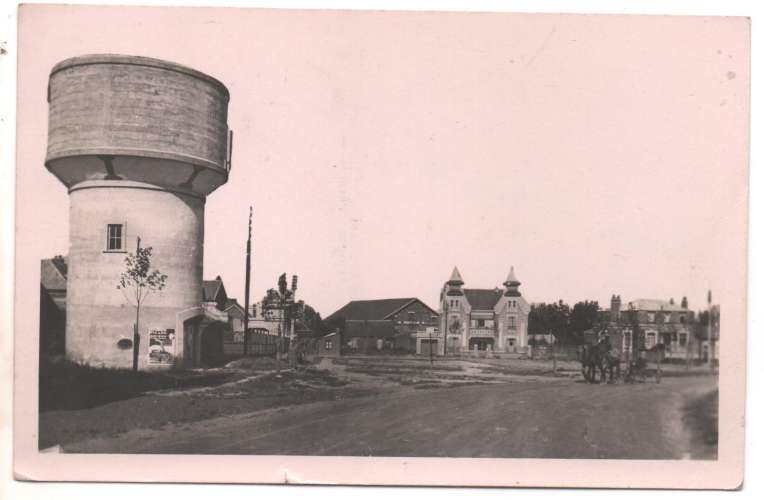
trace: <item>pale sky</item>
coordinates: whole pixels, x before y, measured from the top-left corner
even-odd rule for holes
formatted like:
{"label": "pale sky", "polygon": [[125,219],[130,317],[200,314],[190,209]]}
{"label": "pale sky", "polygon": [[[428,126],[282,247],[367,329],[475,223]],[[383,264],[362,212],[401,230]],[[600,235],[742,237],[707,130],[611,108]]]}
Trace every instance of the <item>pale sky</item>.
{"label": "pale sky", "polygon": [[229,294],[243,302],[244,260],[248,205],[255,209],[252,297],[258,300],[283,271],[300,275],[299,296],[326,316],[351,299],[417,296],[436,309],[439,289],[457,264],[468,288],[500,287],[512,264],[529,302],[595,300],[607,307],[613,292],[625,299],[688,297],[692,309],[702,308],[709,287],[717,297],[740,295],[744,273],[747,176],[749,72],[748,20],[735,18],[648,17],[288,11],[224,9],[164,9],[55,6],[42,10],[23,6],[20,18],[17,224],[37,233],[39,242],[18,260],[39,266],[39,259],[68,251],[68,200],[65,188],[44,168],[47,127],[46,85],[50,68],[61,59],[88,53],[117,53],[155,57],[187,65],[220,79],[230,90],[229,125],[236,132],[230,181],[207,199],[204,271],[208,279],[221,274]]}

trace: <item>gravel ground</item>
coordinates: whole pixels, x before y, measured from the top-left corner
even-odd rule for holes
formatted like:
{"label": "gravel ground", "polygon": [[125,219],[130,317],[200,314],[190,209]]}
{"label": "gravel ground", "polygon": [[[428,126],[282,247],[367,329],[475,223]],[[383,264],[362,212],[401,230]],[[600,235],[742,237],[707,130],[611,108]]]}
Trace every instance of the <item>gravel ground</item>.
{"label": "gravel ground", "polygon": [[669,379],[661,384],[592,385],[566,380],[489,384],[425,390],[402,389],[368,396],[303,404],[180,425],[174,424],[158,429],[139,429],[111,438],[98,438],[65,445],[64,452],[125,453],[285,454],[292,455],[482,457],[545,458],[642,459],[709,458],[696,455],[697,437],[682,424],[690,402],[714,389],[715,381],[709,377]]}
{"label": "gravel ground", "polygon": [[[225,381],[206,386],[160,390],[90,408],[41,412],[39,448],[61,445],[67,451],[212,453],[218,450],[235,453],[370,454],[387,455],[561,457],[616,458],[714,458],[716,451],[714,400],[708,396],[715,386],[716,378],[691,376],[664,380],[663,384],[583,384],[576,363],[559,363],[557,374],[551,373],[551,363],[529,360],[429,360],[421,358],[356,358],[324,359],[309,369],[284,370],[279,378],[267,363],[234,365],[216,371]],[[262,429],[273,429],[274,436],[291,435],[286,443],[266,437],[244,444],[228,444],[232,434],[255,435]]]}

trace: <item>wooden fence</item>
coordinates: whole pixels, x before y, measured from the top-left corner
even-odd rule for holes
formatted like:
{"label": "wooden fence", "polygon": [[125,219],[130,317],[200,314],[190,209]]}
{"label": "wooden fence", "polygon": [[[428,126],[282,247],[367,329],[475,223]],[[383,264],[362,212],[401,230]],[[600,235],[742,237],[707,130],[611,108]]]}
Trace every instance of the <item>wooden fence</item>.
{"label": "wooden fence", "polygon": [[[278,336],[261,333],[250,332],[245,353],[245,345],[243,341],[235,341],[232,337],[228,336],[224,339],[223,347],[223,351],[226,356],[243,356],[247,355],[262,356],[271,356],[276,354],[279,340]],[[287,352],[288,343],[288,339],[281,337],[282,347],[281,352]]]}

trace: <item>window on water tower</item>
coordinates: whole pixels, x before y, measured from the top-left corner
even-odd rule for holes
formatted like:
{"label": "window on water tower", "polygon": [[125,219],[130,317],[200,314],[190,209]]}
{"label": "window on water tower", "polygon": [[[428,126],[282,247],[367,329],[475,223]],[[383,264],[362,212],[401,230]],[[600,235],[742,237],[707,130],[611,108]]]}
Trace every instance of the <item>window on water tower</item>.
{"label": "window on water tower", "polygon": [[124,251],[125,247],[125,233],[123,224],[107,224],[107,242],[106,251]]}

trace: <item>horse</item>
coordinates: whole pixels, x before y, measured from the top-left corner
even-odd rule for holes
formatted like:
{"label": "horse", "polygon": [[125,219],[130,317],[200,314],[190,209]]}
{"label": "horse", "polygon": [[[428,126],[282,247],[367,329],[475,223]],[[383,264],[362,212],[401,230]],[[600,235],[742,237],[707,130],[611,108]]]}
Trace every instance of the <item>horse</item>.
{"label": "horse", "polygon": [[580,360],[582,364],[582,374],[587,382],[592,383],[596,383],[596,373],[598,367],[602,372],[602,359],[600,350],[598,345],[584,344],[580,352]]}
{"label": "horse", "polygon": [[599,369],[601,382],[607,381],[613,383],[616,378],[620,378],[620,357],[616,350],[608,349],[607,344],[586,344],[582,346],[580,354],[580,360],[582,364],[582,373],[586,381],[590,383],[597,383],[597,372]]}
{"label": "horse", "polygon": [[[604,382],[607,374],[609,373],[608,383],[612,383],[621,377],[621,370],[620,366],[621,362],[619,352],[613,349],[600,352],[600,363],[601,377]],[[600,351],[607,348],[603,345],[600,349]]]}

